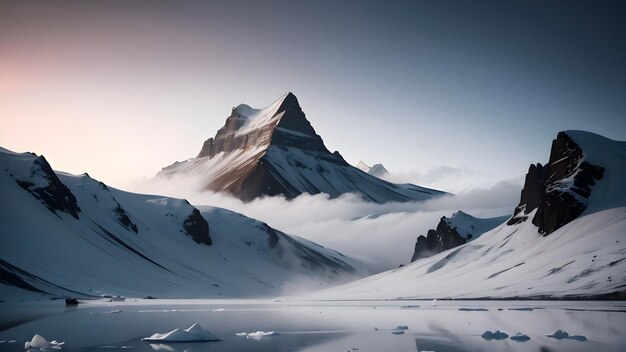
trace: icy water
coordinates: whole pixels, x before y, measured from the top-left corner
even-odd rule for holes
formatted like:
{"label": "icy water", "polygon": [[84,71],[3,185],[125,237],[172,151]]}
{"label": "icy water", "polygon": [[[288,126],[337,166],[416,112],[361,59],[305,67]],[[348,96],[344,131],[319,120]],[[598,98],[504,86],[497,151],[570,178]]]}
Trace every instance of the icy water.
{"label": "icy water", "polygon": [[[23,351],[24,343],[38,333],[49,340],[65,341],[61,351],[325,351],[583,351],[626,351],[626,302],[465,301],[439,301],[435,307],[430,301],[293,301],[248,300],[131,300],[119,303],[89,302],[67,310],[61,301],[11,304],[0,303],[0,351]],[[141,338],[179,328],[187,328],[196,322],[219,337],[222,341],[197,343],[152,343],[141,341]],[[507,338],[486,340],[482,336],[484,332],[497,330],[512,336],[519,332],[529,337],[526,341],[517,341]],[[235,335],[242,332],[260,331],[277,331],[277,336],[254,338]],[[559,339],[547,336],[553,334],[557,329],[577,337]]]}

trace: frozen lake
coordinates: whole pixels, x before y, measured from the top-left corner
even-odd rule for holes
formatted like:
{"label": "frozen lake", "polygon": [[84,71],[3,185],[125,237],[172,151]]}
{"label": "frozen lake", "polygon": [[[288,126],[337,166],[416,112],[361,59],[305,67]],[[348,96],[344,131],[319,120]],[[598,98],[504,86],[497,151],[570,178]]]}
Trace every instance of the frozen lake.
{"label": "frozen lake", "polygon": [[[23,351],[25,343],[38,333],[49,340],[65,341],[61,351],[109,351],[122,350],[145,351],[448,351],[626,351],[626,302],[595,301],[589,302],[537,301],[438,301],[435,307],[431,301],[337,301],[207,300],[129,300],[123,302],[89,301],[74,308],[65,308],[63,301],[51,301],[31,303],[0,303],[0,351]],[[141,338],[179,328],[185,329],[197,322],[222,340],[214,342],[180,343],[152,343],[141,341]],[[531,338],[522,343],[508,338],[486,340],[482,336],[487,330],[495,333],[497,329],[512,337],[519,332]],[[256,338],[235,335],[242,332],[260,331],[275,331],[279,335]],[[576,338],[563,338],[547,337],[557,330],[561,330]]]}

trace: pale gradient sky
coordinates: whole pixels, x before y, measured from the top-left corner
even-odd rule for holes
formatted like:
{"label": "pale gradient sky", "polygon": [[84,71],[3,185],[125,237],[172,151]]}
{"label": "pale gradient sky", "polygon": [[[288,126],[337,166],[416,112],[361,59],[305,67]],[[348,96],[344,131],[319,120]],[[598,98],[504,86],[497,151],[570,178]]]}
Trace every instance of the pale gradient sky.
{"label": "pale gradient sky", "polygon": [[16,151],[31,151],[45,155],[55,169],[76,173],[87,172],[106,183],[124,188],[140,177],[151,177],[163,166],[197,155],[204,140],[214,135],[234,106],[242,103],[262,108],[290,90],[298,97],[305,113],[330,150],[339,150],[348,162],[383,163],[388,169],[418,183],[454,192],[523,176],[530,162],[546,162],[551,141],[560,129],[586,129],[618,140],[626,140],[626,11],[623,2],[576,2],[314,1],[214,1],[0,1],[0,146]]}

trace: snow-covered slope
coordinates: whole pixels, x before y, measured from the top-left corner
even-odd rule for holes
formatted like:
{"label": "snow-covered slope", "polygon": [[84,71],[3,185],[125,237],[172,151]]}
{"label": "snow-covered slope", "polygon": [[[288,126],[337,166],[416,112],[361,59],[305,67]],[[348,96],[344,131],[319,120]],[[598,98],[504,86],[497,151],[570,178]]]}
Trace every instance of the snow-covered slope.
{"label": "snow-covered slope", "polygon": [[[527,176],[521,201],[513,221],[504,223],[475,240],[434,256],[416,261],[410,265],[316,294],[317,298],[450,298],[575,297],[626,297],[626,182],[626,143],[611,140],[588,132],[567,131],[559,133],[553,144],[550,163],[544,167],[551,170],[540,177]],[[552,218],[533,223],[539,211],[557,215],[557,221]],[[540,227],[547,224],[559,224],[547,235]],[[579,209],[583,211],[571,219],[571,208]],[[569,196],[558,196],[567,193],[578,202],[572,207]],[[601,169],[603,174],[599,177],[588,170]],[[555,170],[558,164],[568,164],[561,169]],[[536,194],[528,195],[534,186]],[[529,175],[536,171],[532,166]],[[540,199],[533,203],[532,197]]]}
{"label": "snow-covered slope", "polygon": [[184,200],[150,195],[134,194],[111,188],[85,174],[77,176],[53,171],[45,158],[29,153],[20,154],[0,149],[0,291],[0,301],[20,292],[16,289],[70,296],[97,296],[103,294],[118,294],[135,297],[151,296],[170,297],[256,296],[279,293],[284,286],[295,287],[314,280],[316,286],[354,277],[359,269],[358,263],[336,252],[297,237],[287,235],[270,227],[266,224],[220,208],[203,207],[201,212]]}
{"label": "snow-covered slope", "polygon": [[[259,197],[281,195],[289,199],[304,193],[314,194],[325,193],[335,198],[345,193],[357,193],[367,200],[376,202],[425,200],[444,193],[410,184],[393,184],[363,172],[348,164],[337,151],[331,154],[306,118],[295,96],[290,92],[265,109],[254,109],[244,104],[235,107],[223,126],[214,137],[206,141],[197,157],[168,166],[157,175],[156,181],[162,182],[166,180],[196,184],[198,189],[227,192],[245,201]],[[382,166],[376,169],[382,172]]]}
{"label": "snow-covered slope", "polygon": [[426,236],[420,235],[417,239],[411,261],[412,262],[419,259],[429,257],[433,255],[458,246],[476,239],[486,232],[496,227],[507,220],[510,216],[502,216],[491,218],[477,218],[459,210],[450,217],[442,217],[436,228],[429,230]]}
{"label": "snow-covered slope", "polygon": [[384,178],[389,175],[388,171],[381,163],[375,164],[371,167],[366,164],[362,161],[359,161],[359,162],[355,167],[359,169],[364,172],[377,177],[380,178]]}

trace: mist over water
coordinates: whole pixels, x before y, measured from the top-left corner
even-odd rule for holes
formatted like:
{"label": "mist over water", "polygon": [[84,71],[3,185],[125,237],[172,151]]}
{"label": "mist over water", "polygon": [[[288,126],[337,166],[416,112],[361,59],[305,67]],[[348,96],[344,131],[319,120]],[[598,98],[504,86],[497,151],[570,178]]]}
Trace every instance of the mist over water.
{"label": "mist over water", "polygon": [[435,228],[442,216],[450,216],[460,209],[476,217],[490,217],[511,214],[518,201],[522,185],[518,180],[502,181],[489,188],[477,188],[454,195],[449,195],[422,202],[391,203],[379,204],[365,201],[354,194],[346,194],[333,200],[324,194],[313,195],[305,194],[291,200],[281,197],[265,197],[246,203],[227,194],[199,190],[195,185],[201,184],[199,179],[186,175],[165,180],[157,178],[143,184],[134,186],[132,190],[137,192],[163,195],[186,199],[196,206],[208,205],[225,208],[264,222],[275,228],[291,235],[297,235],[345,254],[367,262],[373,271],[381,271],[391,269],[410,262],[415,242],[419,235],[425,235],[429,229]]}

